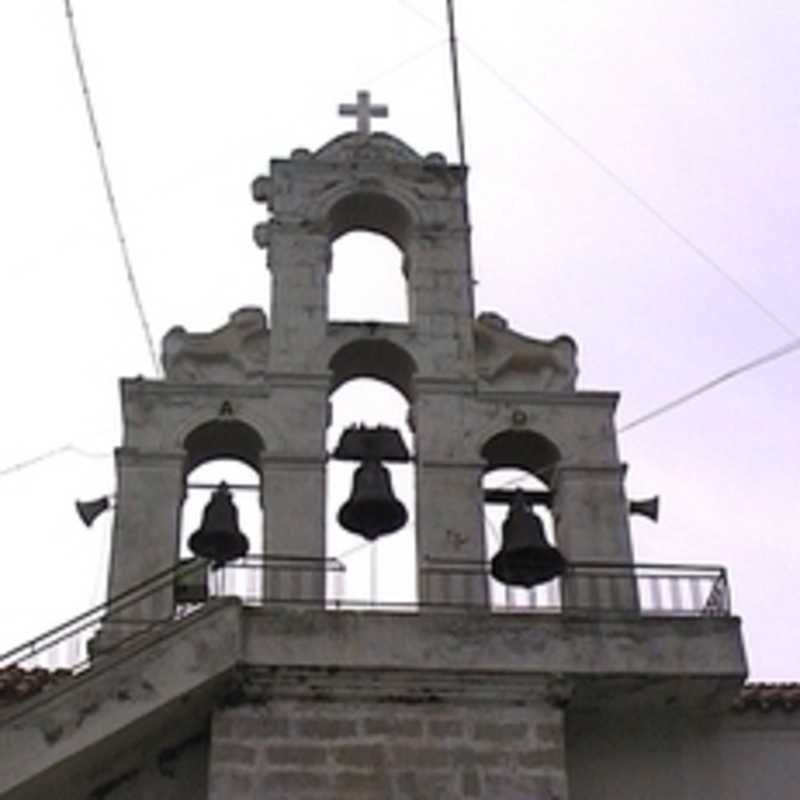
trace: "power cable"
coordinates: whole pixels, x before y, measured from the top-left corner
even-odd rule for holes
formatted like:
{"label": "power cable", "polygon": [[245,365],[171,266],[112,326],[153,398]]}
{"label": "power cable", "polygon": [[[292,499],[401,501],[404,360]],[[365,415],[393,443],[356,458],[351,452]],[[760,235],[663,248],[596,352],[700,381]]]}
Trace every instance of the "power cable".
{"label": "power cable", "polygon": [[70,445],[64,445],[57,448],[52,449],[40,454],[11,465],[0,470],[0,477],[4,477],[40,463],[60,455],[70,450]]}
{"label": "power cable", "polygon": [[719,375],[696,388],[621,426],[618,430],[619,435],[629,431],[670,411],[747,372],[774,361],[800,349],[800,336],[791,342]]}
{"label": "power cable", "polygon": [[449,41],[445,38],[436,41],[427,47],[419,50],[400,61],[393,66],[375,74],[367,80],[365,85],[373,84],[391,75],[428,55]]}
{"label": "power cable", "polygon": [[[693,390],[670,401],[618,428],[617,433],[621,435],[654,419],[670,411],[743,374],[775,361],[800,349],[800,336],[793,341],[723,373]],[[541,466],[529,473],[540,480],[563,460],[570,458],[568,454],[558,460]],[[372,542],[359,544],[337,556],[337,558],[346,558],[362,550]],[[500,484],[500,488],[513,487],[527,478],[527,473],[510,479]],[[485,514],[485,519],[497,540],[499,535],[492,521]]]}
{"label": "power cable", "polygon": [[132,261],[122,225],[121,218],[112,185],[109,168],[106,159],[79,43],[71,0],[64,0],[65,10],[73,53],[93,139],[106,195],[123,261],[126,276],[145,338],[155,375],[160,377],[161,371],[153,338],[135,276]]}
{"label": "power cable", "polygon": [[[510,80],[499,71],[473,47],[461,38],[461,43],[465,50],[488,71],[491,75],[588,160],[668,231],[680,241],[703,262],[714,270],[776,325],[793,338],[798,337],[798,332],[762,302],[739,280],[731,274],[726,269],[672,222],[638,191],[579,140],[568,131],[540,106],[533,101]],[[396,0],[402,5],[437,29],[442,28],[434,19],[422,12],[406,0]]]}
{"label": "power cable", "polygon": [[[793,341],[742,364],[717,376],[694,389],[619,427],[617,431],[620,435],[640,426],[674,409],[743,374],[775,361],[800,349],[800,336]],[[65,444],[0,470],[0,477],[4,477],[26,468],[69,452],[88,458],[110,458],[112,453],[92,453],[72,444]],[[337,555],[337,559],[345,559],[363,550],[375,542],[362,542]],[[545,473],[558,465],[558,460],[538,468],[529,474],[541,479]],[[518,484],[528,476],[520,475],[501,483],[500,489]],[[486,519],[496,539],[500,536],[495,527],[487,515]]]}
{"label": "power cable", "polygon": [[112,453],[92,453],[84,450],[71,444],[66,444],[49,450],[32,457],[0,469],[0,477],[4,477],[64,454],[70,452],[86,458],[106,458],[111,457]]}
{"label": "power cable", "polygon": [[373,541],[366,541],[358,544],[350,548],[335,556],[334,558],[339,559],[344,559],[349,557],[361,551],[367,547],[376,543]]}

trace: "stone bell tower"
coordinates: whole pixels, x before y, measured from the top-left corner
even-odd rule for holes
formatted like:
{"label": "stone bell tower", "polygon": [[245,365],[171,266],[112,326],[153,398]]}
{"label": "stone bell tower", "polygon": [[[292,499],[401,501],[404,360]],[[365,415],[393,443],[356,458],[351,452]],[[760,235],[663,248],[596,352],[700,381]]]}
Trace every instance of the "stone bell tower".
{"label": "stone bell tower", "polygon": [[[369,132],[369,96],[358,97],[359,130],[339,136],[315,151],[296,150],[252,183],[254,199],[266,205],[270,218],[255,228],[273,282],[271,313],[252,306],[235,311],[224,326],[204,334],[173,327],[163,340],[163,380],[122,380],[123,442],[116,455],[118,487],[111,556],[109,602],[98,619],[89,666],[0,733],[0,787],[33,786],[20,800],[47,796],[63,786],[84,786],[82,797],[188,797],[215,800],[470,800],[568,800],[570,788],[589,797],[602,774],[611,792],[591,794],[604,800],[634,776],[628,797],[645,797],[652,757],[632,733],[630,759],[616,745],[643,720],[661,719],[680,750],[691,725],[703,730],[745,675],[738,621],[730,616],[724,569],[643,570],[632,562],[628,513],[614,427],[615,393],[577,391],[576,346],[568,336],[544,342],[514,331],[498,313],[475,314],[463,207],[465,171],[437,154],[422,156],[390,134]],[[341,607],[325,597],[326,463],[347,448],[326,452],[330,394],[358,376],[377,378],[395,387],[409,402],[417,505],[414,525],[392,535],[416,537],[418,602],[412,607]],[[193,468],[217,458],[237,459],[253,469],[263,512],[263,559],[197,561],[203,576],[247,567],[260,577],[258,597],[228,596],[224,582],[188,597],[179,581],[179,516]],[[525,526],[533,518],[522,499],[550,507],[559,556],[548,546],[551,567],[533,570],[555,590],[549,606],[501,607],[493,602],[484,533],[484,503],[510,494],[482,487],[483,476],[499,468],[518,468],[543,480],[547,491],[515,494],[508,519]],[[327,291],[333,241],[353,229],[382,234],[401,248],[411,316],[408,324],[330,321]],[[519,584],[513,550],[504,543],[502,581]],[[598,749],[613,768],[598,773]],[[212,544],[222,527],[200,529]]]}
{"label": "stone bell tower", "polygon": [[[449,561],[485,561],[483,473],[498,467],[518,467],[542,478],[551,488],[556,540],[568,560],[631,561],[625,497],[612,420],[617,394],[576,391],[575,343],[566,336],[545,342],[514,332],[497,313],[475,314],[463,210],[464,170],[435,153],[422,157],[390,134],[371,133],[361,97],[359,132],[342,134],[314,152],[302,149],[270,163],[270,174],[253,181],[253,198],[267,206],[270,220],[255,227],[256,243],[267,250],[273,291],[270,322],[257,307],[235,311],[228,324],[209,334],[192,334],[174,327],[164,339],[165,381],[127,380],[122,385],[125,440],[117,455],[118,503],[112,556],[111,589],[113,594],[175,562],[177,551],[175,532],[187,474],[193,467],[215,457],[238,457],[259,473],[264,517],[264,552],[270,557],[324,558],[325,446],[329,394],[344,382],[361,375],[384,380],[399,390],[410,404],[416,477],[416,524],[420,601],[486,604],[487,592],[483,575],[452,581],[429,565]],[[409,324],[331,323],[327,310],[332,242],[354,229],[385,235],[402,250],[410,316]],[[265,593],[321,602],[324,595],[321,574],[292,575],[291,590],[275,569]]]}
{"label": "stone bell tower", "polygon": [[[567,798],[561,709],[568,695],[569,648],[588,646],[585,632],[575,639],[551,622],[490,618],[482,477],[493,468],[521,468],[547,483],[557,543],[567,561],[631,562],[627,512],[613,423],[617,394],[576,391],[576,347],[568,336],[541,342],[514,331],[498,313],[475,314],[463,201],[466,172],[435,153],[423,157],[389,133],[369,133],[368,101],[361,97],[359,131],[340,135],[314,152],[299,148],[253,182],[253,199],[268,206],[269,219],[255,228],[256,243],[267,251],[273,293],[270,319],[258,308],[239,309],[224,326],[208,334],[173,328],[163,340],[164,380],[125,380],[122,385],[125,440],[117,453],[118,497],[111,561],[110,594],[118,594],[177,562],[178,520],[190,470],[214,458],[237,458],[257,471],[263,511],[263,604],[257,627],[245,635],[248,703],[217,711],[212,723],[211,798],[250,797],[256,785],[272,787],[276,798],[296,783],[304,797],[350,796],[350,788],[368,787],[359,797],[434,797],[494,797]],[[410,404],[416,477],[419,616],[326,611],[324,571],[296,565],[322,565],[325,554],[325,440],[331,391],[356,376],[378,378],[397,388]],[[385,235],[402,250],[410,313],[409,324],[330,321],[327,291],[333,241],[354,229]],[[231,744],[254,718],[314,740],[311,779],[289,742],[241,780]],[[593,602],[636,611],[638,601],[632,579],[591,585]],[[176,600],[166,588],[128,610],[128,616],[170,617]],[[582,582],[566,574],[560,585],[564,604],[581,604]],[[455,741],[442,750],[441,736]]]}

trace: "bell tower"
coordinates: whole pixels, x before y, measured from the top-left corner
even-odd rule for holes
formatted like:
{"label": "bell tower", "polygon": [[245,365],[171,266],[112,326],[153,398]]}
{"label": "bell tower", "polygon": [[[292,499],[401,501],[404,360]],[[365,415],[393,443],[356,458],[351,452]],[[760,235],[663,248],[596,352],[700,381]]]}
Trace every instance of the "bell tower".
{"label": "bell tower", "polygon": [[[416,477],[416,528],[419,598],[423,606],[444,602],[487,605],[487,579],[479,570],[453,577],[447,565],[485,563],[483,474],[503,466],[523,469],[547,483],[557,544],[567,561],[631,561],[623,467],[618,458],[613,417],[617,394],[576,391],[576,346],[569,336],[543,342],[515,332],[498,313],[475,314],[463,204],[465,171],[435,153],[423,157],[388,133],[370,133],[370,97],[360,92],[358,104],[340,109],[358,116],[358,131],[338,136],[315,152],[297,148],[288,159],[273,159],[269,174],[253,180],[253,198],[267,207],[269,218],[255,227],[255,242],[266,251],[273,292],[270,319],[258,308],[244,308],[232,314],[228,324],[211,333],[193,334],[174,327],[163,340],[164,381],[126,380],[122,385],[125,438],[117,454],[118,504],[112,549],[111,592],[115,594],[176,562],[177,522],[189,470],[215,457],[237,458],[257,471],[264,514],[263,549],[267,557],[324,560],[326,434],[329,394],[352,377],[377,377],[398,389],[409,403]],[[330,321],[327,290],[333,241],[354,229],[382,234],[401,248],[409,301],[409,324]],[[325,599],[322,573],[284,575],[275,568],[264,588],[266,595],[322,603]],[[615,580],[610,601],[637,605],[634,591]],[[565,578],[561,594],[580,592],[579,583]],[[153,610],[169,613],[171,599],[166,592]]]}
{"label": "bell tower", "polygon": [[[465,170],[436,153],[423,156],[391,134],[370,132],[370,118],[384,113],[362,93],[343,113],[358,117],[357,128],[312,151],[299,148],[252,182],[253,198],[266,206],[267,218],[254,228],[272,283],[272,308],[239,308],[221,328],[197,334],[175,326],[163,337],[163,380],[122,380],[123,445],[116,452],[117,492],[107,605],[78,620],[77,635],[92,634],[89,665],[46,694],[26,722],[5,726],[0,744],[14,756],[0,761],[0,787],[37,779],[73,786],[61,777],[77,763],[88,796],[189,796],[220,800],[327,800],[344,797],[368,800],[568,800],[570,791],[604,778],[613,795],[630,774],[644,786],[647,761],[637,734],[629,757],[611,753],[641,721],[662,718],[681,757],[693,714],[703,735],[746,672],[737,618],[731,618],[725,573],[721,568],[635,565],[632,556],[627,514],[650,505],[627,503],[613,420],[618,394],[577,389],[576,345],[568,335],[541,341],[514,330],[496,311],[475,314],[464,206]],[[342,527],[365,538],[415,536],[418,597],[410,604],[338,603],[327,597],[326,466],[331,458],[359,461],[352,495],[338,512]],[[343,233],[361,230],[386,236],[400,248],[410,308],[409,322],[331,321],[327,302],[332,245]],[[329,452],[330,395],[349,380],[375,377],[395,387],[409,403],[410,442],[387,426],[349,428]],[[193,469],[217,459],[237,459],[255,474],[253,485],[219,484],[189,542],[202,586],[182,583],[180,515]],[[260,555],[251,557],[237,523],[236,493],[255,489],[261,504]],[[412,515],[393,497],[385,463],[405,461],[415,466],[416,506]],[[483,485],[489,472],[512,468],[540,479],[536,490]],[[502,543],[486,546],[486,504],[507,507]],[[240,568],[259,579],[253,593],[226,583]],[[598,752],[607,753],[615,771],[598,774]],[[105,506],[93,502],[78,508],[88,520]],[[548,508],[552,532],[533,514]],[[498,584],[510,587],[506,602],[498,601]]]}

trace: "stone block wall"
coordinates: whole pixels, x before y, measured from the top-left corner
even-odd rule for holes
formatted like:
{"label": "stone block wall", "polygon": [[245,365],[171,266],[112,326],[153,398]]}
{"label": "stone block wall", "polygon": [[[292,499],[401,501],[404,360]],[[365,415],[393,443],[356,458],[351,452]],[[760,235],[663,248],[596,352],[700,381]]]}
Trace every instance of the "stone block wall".
{"label": "stone block wall", "polygon": [[561,712],[545,704],[514,706],[444,702],[416,703],[394,702],[279,700],[219,710],[212,723],[209,800],[330,800],[344,798],[379,800],[460,800],[464,798],[490,798],[501,800],[567,800]]}

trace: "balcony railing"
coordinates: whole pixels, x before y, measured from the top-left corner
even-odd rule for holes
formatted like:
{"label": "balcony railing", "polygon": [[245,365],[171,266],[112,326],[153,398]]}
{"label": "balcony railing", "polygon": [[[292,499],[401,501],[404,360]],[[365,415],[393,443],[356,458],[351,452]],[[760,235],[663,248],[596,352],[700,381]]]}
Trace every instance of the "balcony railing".
{"label": "balcony railing", "polygon": [[[348,596],[345,565],[335,559],[248,557],[215,570],[200,560],[187,560],[0,656],[0,709],[9,702],[35,694],[43,688],[80,673],[90,665],[92,654],[101,653],[98,634],[113,633],[111,649],[116,649],[202,609],[209,598],[239,596],[245,605],[268,606],[275,604],[319,608],[334,612],[344,610],[424,612],[428,610],[477,611],[523,614],[555,614],[593,616],[719,617],[731,614],[729,587],[725,569],[715,566],[573,563],[562,577],[529,590],[504,587],[489,578],[488,565],[482,562],[460,562],[426,559],[420,569],[420,602],[389,603]],[[148,618],[141,612],[156,595],[169,596],[172,613],[157,619]],[[465,586],[480,588],[478,594],[463,591]]]}
{"label": "balcony railing", "polygon": [[438,581],[441,602],[447,604],[450,598],[459,594],[458,586],[472,575],[489,581],[489,605],[495,612],[540,613],[633,614],[648,616],[690,617],[713,616],[727,616],[731,613],[730,594],[726,570],[720,566],[659,564],[627,564],[595,562],[572,562],[563,575],[545,584],[528,589],[504,586],[490,577],[488,564],[476,561],[453,561],[441,559],[429,559],[422,564],[422,581]]}

